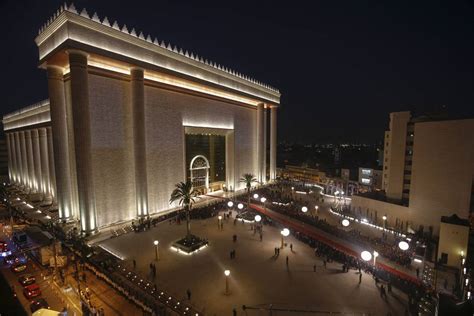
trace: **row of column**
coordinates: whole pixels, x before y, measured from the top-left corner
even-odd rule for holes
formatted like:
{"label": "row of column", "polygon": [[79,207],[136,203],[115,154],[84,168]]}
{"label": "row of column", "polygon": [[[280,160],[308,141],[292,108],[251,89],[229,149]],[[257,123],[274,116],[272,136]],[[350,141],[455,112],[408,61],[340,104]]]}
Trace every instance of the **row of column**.
{"label": "row of column", "polygon": [[[97,219],[92,164],[90,111],[89,100],[88,67],[88,55],[81,51],[71,50],[68,53],[70,72],[69,78],[70,82],[71,104],[66,103],[63,68],[48,64],[47,70],[50,101],[51,122],[53,133],[54,153],[58,191],[58,205],[60,218],[64,220],[80,217],[82,231],[86,233],[94,232],[97,228]],[[133,120],[134,160],[136,190],[137,216],[142,217],[148,215],[147,179],[146,168],[145,120],[144,71],[140,68],[132,68],[131,73],[131,104]]]}
{"label": "row of column", "polygon": [[[257,180],[262,184],[267,182],[267,137],[267,107],[262,103],[257,106],[257,155],[258,171]],[[269,181],[274,181],[276,178],[276,162],[277,140],[277,107],[270,107],[270,153],[269,176]]]}
{"label": "row of column", "polygon": [[52,132],[51,127],[37,128],[6,133],[8,156],[9,174],[10,182],[17,185],[30,194],[37,194],[38,199],[50,202],[56,202],[56,188],[53,151]]}

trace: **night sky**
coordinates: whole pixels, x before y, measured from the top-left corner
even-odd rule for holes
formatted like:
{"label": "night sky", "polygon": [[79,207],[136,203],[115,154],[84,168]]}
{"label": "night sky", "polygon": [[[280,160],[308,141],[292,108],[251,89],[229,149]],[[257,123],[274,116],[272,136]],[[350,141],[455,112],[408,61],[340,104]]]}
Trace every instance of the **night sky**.
{"label": "night sky", "polygon": [[[282,94],[279,116],[279,140],[306,142],[374,141],[381,138],[388,123],[388,112],[410,110],[420,113],[442,110],[460,116],[474,116],[474,2],[465,1],[392,1],[388,4],[360,1],[285,1],[283,6],[274,1],[216,1],[117,1],[75,1],[76,9],[86,7],[91,15],[96,10],[101,18],[105,16],[137,30],[166,41],[279,88]],[[1,87],[2,91],[1,115],[47,98],[46,72],[37,68],[38,52],[34,39],[40,26],[59,8],[60,1],[0,1],[2,44],[0,54],[2,65]]]}

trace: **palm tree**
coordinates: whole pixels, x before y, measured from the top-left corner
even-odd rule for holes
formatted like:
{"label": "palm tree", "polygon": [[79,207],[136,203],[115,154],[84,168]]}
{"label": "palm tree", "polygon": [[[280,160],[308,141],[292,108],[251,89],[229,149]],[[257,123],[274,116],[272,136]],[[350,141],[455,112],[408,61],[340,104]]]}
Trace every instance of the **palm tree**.
{"label": "palm tree", "polygon": [[250,191],[252,184],[253,183],[257,182],[257,180],[253,174],[249,173],[245,173],[238,182],[245,183],[248,194],[248,207],[250,207]]}
{"label": "palm tree", "polygon": [[195,198],[199,193],[194,189],[191,181],[187,180],[186,182],[180,182],[175,185],[175,188],[171,194],[170,203],[178,201],[179,205],[184,207],[186,212],[187,230],[187,237],[191,236],[190,235],[190,212],[192,205],[195,201]]}

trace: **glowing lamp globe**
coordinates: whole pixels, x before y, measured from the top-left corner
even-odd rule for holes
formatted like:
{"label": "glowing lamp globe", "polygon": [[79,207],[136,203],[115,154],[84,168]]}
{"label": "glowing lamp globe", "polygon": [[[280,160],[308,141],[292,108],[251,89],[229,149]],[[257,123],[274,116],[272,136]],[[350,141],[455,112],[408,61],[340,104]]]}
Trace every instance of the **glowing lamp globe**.
{"label": "glowing lamp globe", "polygon": [[305,206],[303,206],[301,210],[302,210],[303,213],[306,213],[308,210],[309,209]]}
{"label": "glowing lamp globe", "polygon": [[342,226],[347,227],[350,225],[350,221],[346,219],[343,219],[341,223],[342,223]]}
{"label": "glowing lamp globe", "polygon": [[409,244],[405,241],[400,241],[398,245],[401,250],[405,251],[409,249]]}
{"label": "glowing lamp globe", "polygon": [[230,270],[225,270],[224,272],[225,276],[229,276],[230,274]]}
{"label": "glowing lamp globe", "polygon": [[159,243],[159,242],[160,241],[156,240],[153,242],[156,247]]}
{"label": "glowing lamp globe", "polygon": [[219,214],[218,219],[221,220],[222,218],[221,214],[220,216]]}
{"label": "glowing lamp globe", "polygon": [[256,215],[254,219],[255,219],[256,222],[260,222],[262,218],[261,217],[260,215]]}
{"label": "glowing lamp globe", "polygon": [[233,207],[234,203],[231,201],[230,200],[227,204],[229,208]]}
{"label": "glowing lamp globe", "polygon": [[261,201],[263,204],[266,200],[266,198],[264,197],[263,198],[262,196]]}
{"label": "glowing lamp globe", "polygon": [[281,232],[281,236],[282,235],[285,237],[289,236],[290,232],[288,228],[284,228]]}
{"label": "glowing lamp globe", "polygon": [[256,192],[253,196],[254,199],[258,199],[259,196]]}
{"label": "glowing lamp globe", "polygon": [[372,258],[372,254],[368,251],[363,251],[361,254],[361,258],[365,261],[370,261]]}
{"label": "glowing lamp globe", "polygon": [[382,220],[387,220],[387,216],[384,215],[382,218],[384,219]]}
{"label": "glowing lamp globe", "polygon": [[244,205],[241,203],[240,202],[237,206],[239,210],[240,208],[240,210],[244,208]]}

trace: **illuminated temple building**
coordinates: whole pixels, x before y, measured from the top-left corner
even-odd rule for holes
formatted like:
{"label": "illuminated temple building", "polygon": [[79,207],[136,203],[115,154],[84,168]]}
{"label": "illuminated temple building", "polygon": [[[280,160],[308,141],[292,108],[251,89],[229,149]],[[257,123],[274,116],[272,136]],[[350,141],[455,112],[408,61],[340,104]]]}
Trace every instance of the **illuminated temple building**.
{"label": "illuminated temple building", "polygon": [[4,116],[3,123],[7,140],[10,181],[34,198],[57,205],[62,221],[80,220],[82,230],[87,233],[118,222],[152,214],[162,213],[178,206],[169,202],[170,194],[176,183],[189,179],[202,194],[220,190],[237,190],[245,187],[238,180],[245,173],[253,173],[262,184],[276,178],[276,117],[280,99],[278,90],[194,54],[153,39],[149,36],[94,14],[90,16],[85,9],[78,13],[74,6],[65,5],[41,28],[35,40],[39,50],[39,67],[47,72],[49,99]]}

